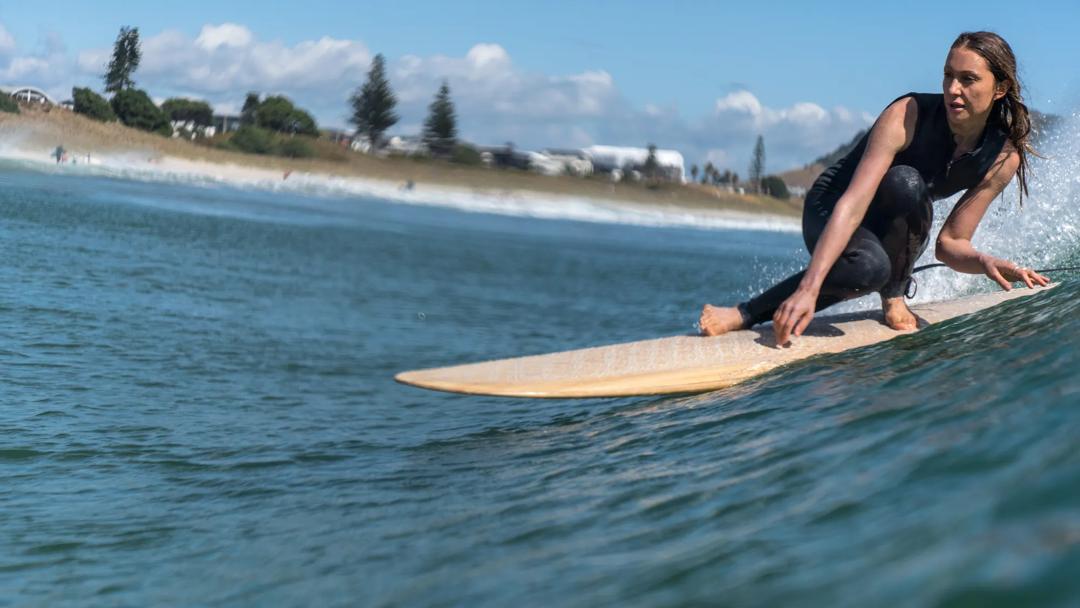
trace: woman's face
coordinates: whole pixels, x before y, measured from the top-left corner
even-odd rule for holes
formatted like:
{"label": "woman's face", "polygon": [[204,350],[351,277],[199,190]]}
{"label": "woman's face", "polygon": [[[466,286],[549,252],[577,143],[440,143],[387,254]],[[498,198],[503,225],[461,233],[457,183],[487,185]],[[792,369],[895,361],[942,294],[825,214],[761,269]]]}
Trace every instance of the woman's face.
{"label": "woman's face", "polygon": [[961,47],[951,49],[946,60],[942,85],[949,122],[955,124],[965,123],[980,118],[984,118],[989,113],[994,101],[1004,96],[1006,91],[1004,83],[997,83],[986,60],[975,52],[967,48]]}

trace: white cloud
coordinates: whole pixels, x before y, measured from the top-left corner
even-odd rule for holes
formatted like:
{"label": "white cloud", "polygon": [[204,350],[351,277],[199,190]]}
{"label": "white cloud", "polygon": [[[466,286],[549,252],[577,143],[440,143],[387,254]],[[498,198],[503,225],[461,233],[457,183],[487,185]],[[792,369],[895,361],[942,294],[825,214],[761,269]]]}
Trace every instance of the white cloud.
{"label": "white cloud", "polygon": [[254,39],[252,32],[246,27],[231,23],[226,23],[219,25],[205,25],[195,40],[196,45],[211,52],[221,46],[234,47],[244,47],[250,45]]}
{"label": "white cloud", "polygon": [[500,46],[496,44],[477,44],[469,50],[466,56],[466,60],[476,67],[482,69],[488,66],[505,66],[509,64],[509,56],[505,50]]}
{"label": "white cloud", "polygon": [[15,40],[12,36],[2,24],[0,24],[0,57],[7,56],[15,50],[16,45]]}
{"label": "white cloud", "polygon": [[[737,172],[749,163],[751,149],[758,134],[763,135],[766,147],[767,172],[780,171],[803,164],[849,140],[855,132],[872,124],[873,118],[864,112],[858,113],[840,106],[829,110],[811,102],[797,102],[788,107],[773,108],[764,104],[749,91],[739,90],[717,100],[713,119],[702,125],[702,131],[722,142],[737,140],[743,142],[738,152],[731,152],[729,163]],[[734,147],[726,144],[729,151]]]}
{"label": "white cloud", "polygon": [[44,33],[36,51],[28,53],[20,51],[17,42],[4,26],[0,23],[0,84],[11,86],[32,85],[41,88],[57,99],[67,99],[70,95],[70,83],[76,68],[58,35],[51,32]]}
{"label": "white cloud", "polygon": [[[450,84],[463,138],[490,145],[513,140],[521,148],[584,146],[596,143],[643,146],[649,143],[682,151],[689,165],[710,160],[720,167],[744,173],[757,134],[765,136],[769,172],[799,165],[848,140],[855,131],[872,123],[872,115],[840,107],[829,110],[804,100],[786,107],[772,107],[747,90],[738,90],[715,100],[713,112],[704,117],[684,117],[674,105],[648,103],[636,108],[623,97],[612,74],[598,68],[567,74],[550,74],[527,70],[515,64],[509,50],[498,44],[483,41],[459,55],[402,56],[388,59],[388,73],[402,119],[392,132],[409,133],[418,130],[434,93],[444,79]],[[195,36],[173,29],[142,37],[143,58],[134,80],[157,98],[183,96],[206,99],[220,111],[236,113],[248,91],[288,95],[326,126],[345,126],[350,94],[365,80],[373,54],[362,41],[327,37],[290,44],[261,38],[242,23],[205,24]],[[67,53],[58,37],[49,38],[42,51],[22,54],[11,35],[0,24],[0,83],[38,85],[57,97],[68,98],[72,85],[99,88],[112,46]]]}
{"label": "white cloud", "polygon": [[715,109],[717,114],[732,112],[745,114],[757,120],[762,116],[764,110],[760,102],[750,91],[741,90],[732,93],[718,100],[715,105]]}

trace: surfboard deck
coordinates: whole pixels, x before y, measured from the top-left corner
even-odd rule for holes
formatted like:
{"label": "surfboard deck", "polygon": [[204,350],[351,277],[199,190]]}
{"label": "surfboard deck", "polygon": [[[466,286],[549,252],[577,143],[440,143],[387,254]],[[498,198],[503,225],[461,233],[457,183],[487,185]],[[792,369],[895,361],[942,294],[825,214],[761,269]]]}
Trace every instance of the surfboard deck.
{"label": "surfboard deck", "polygon": [[[480,395],[537,398],[598,398],[706,392],[732,386],[786,364],[820,354],[839,352],[888,340],[910,332],[898,332],[885,326],[880,311],[815,318],[803,335],[785,347],[776,347],[771,324],[714,337],[685,335],[447,367],[401,372],[394,377],[397,382],[421,388],[449,392]],[[921,327],[985,309],[1006,301],[1040,293],[1048,288],[1022,288],[912,306]]]}

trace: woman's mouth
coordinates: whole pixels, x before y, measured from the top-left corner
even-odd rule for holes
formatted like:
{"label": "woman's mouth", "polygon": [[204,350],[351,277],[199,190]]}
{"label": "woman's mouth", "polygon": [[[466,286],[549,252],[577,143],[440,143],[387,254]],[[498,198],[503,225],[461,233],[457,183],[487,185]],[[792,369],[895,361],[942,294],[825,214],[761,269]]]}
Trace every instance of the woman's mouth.
{"label": "woman's mouth", "polygon": [[949,108],[950,112],[954,112],[954,113],[962,111],[965,109],[965,105],[961,102],[949,102]]}

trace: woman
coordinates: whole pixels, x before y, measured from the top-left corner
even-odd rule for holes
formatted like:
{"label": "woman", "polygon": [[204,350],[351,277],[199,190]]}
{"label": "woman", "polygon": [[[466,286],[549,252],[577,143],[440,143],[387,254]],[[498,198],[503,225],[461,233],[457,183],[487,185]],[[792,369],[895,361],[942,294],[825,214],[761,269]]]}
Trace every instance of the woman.
{"label": "woman", "polygon": [[1023,104],[1013,51],[1001,37],[991,32],[962,33],[951,46],[944,69],[943,95],[909,93],[890,103],[858,146],[819,177],[807,195],[803,215],[803,238],[812,257],[808,268],[735,308],[705,305],[699,321],[703,335],[713,336],[772,320],[778,345],[802,333],[817,311],[844,300],[876,291],[881,295],[886,325],[899,331],[916,329],[916,319],[904,301],[914,264],[927,245],[933,214],[932,202],[965,189],[937,237],[936,258],[958,272],[985,274],[1007,290],[1020,280],[1030,288],[1048,285],[1049,279],[1017,264],[976,251],[970,241],[990,202],[1018,175],[1021,201],[1027,190],[1030,121],[1027,107]]}

